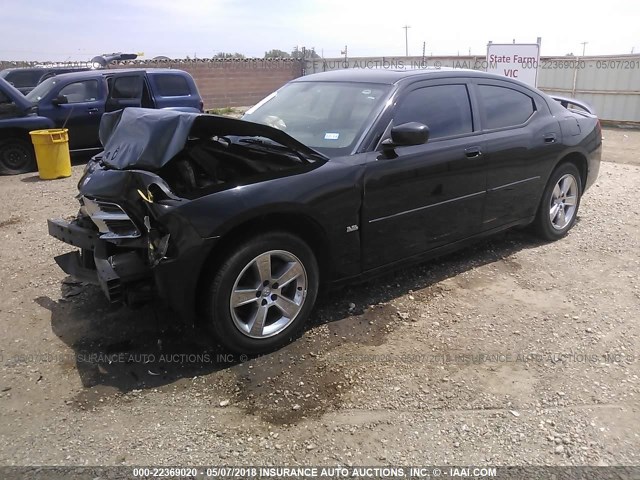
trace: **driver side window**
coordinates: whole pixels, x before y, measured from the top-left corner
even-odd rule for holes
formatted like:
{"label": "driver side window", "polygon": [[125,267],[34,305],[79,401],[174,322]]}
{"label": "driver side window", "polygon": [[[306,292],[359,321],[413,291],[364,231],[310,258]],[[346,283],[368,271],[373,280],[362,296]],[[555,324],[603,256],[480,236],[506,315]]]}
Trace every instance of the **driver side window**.
{"label": "driver side window", "polygon": [[88,81],[75,82],[65,86],[60,90],[59,95],[64,96],[67,98],[69,104],[87,102],[96,100],[98,95],[98,84],[97,80],[86,80]]}
{"label": "driver side window", "polygon": [[394,119],[394,125],[399,125],[410,122],[418,122],[429,126],[429,138],[433,139],[473,132],[473,126],[469,95],[466,86],[462,84],[454,84],[450,85],[443,85],[423,87],[409,92],[399,106]]}

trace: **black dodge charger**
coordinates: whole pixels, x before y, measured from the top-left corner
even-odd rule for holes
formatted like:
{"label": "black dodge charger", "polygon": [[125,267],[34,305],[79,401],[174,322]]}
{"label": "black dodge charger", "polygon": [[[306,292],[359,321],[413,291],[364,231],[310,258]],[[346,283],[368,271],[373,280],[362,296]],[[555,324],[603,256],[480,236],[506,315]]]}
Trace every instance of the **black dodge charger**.
{"label": "black dodge charger", "polygon": [[543,239],[559,240],[575,223],[582,193],[596,180],[600,164],[601,130],[597,117],[587,112],[568,109],[540,91],[510,79],[474,71],[434,71],[343,70],[306,76],[292,81],[249,110],[241,120],[209,115],[130,108],[104,116],[99,134],[105,151],[89,163],[79,183],[80,212],[72,222],[49,220],[49,234],[80,249],[55,258],[66,273],[100,285],[110,301],[134,304],[159,300],[189,319],[202,321],[228,349],[251,353],[273,350],[296,336],[311,313],[320,286],[354,279],[432,257],[512,226],[531,224]]}

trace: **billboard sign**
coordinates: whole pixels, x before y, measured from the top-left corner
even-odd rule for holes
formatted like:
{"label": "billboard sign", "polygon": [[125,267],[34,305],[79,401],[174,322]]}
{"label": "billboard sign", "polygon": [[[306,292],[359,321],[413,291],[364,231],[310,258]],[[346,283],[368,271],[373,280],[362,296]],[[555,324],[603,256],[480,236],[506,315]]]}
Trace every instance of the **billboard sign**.
{"label": "billboard sign", "polygon": [[487,47],[487,72],[501,75],[516,79],[535,87],[537,83],[537,74],[539,59],[540,46],[538,43],[534,44],[497,44],[489,43]]}

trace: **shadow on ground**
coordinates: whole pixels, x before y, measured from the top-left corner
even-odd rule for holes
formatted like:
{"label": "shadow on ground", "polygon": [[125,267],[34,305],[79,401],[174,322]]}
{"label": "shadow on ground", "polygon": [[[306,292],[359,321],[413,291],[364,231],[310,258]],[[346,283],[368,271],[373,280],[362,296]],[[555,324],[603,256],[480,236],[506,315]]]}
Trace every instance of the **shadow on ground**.
{"label": "shadow on ground", "polygon": [[[67,368],[76,369],[85,388],[106,387],[123,393],[168,385],[184,378],[201,377],[227,368],[235,377],[235,387],[231,393],[248,412],[254,412],[274,423],[293,423],[303,417],[319,413],[339,401],[341,395],[350,388],[340,368],[327,361],[326,356],[333,349],[346,343],[374,346],[383,344],[389,332],[387,325],[394,312],[384,304],[411,291],[419,291],[473,268],[499,261],[506,261],[515,252],[540,245],[532,237],[519,231],[510,231],[479,244],[433,261],[338,290],[324,292],[319,299],[303,338],[271,354],[250,358],[226,353],[209,334],[186,325],[156,304],[134,310],[109,304],[98,287],[78,284],[67,278],[62,286],[62,297],[58,302],[44,296],[36,299],[37,303],[51,311],[52,331],[75,352],[75,362],[68,363]],[[273,404],[273,397],[282,392],[291,392],[289,401],[298,408],[282,408]],[[325,325],[329,334],[318,334],[320,327]]]}

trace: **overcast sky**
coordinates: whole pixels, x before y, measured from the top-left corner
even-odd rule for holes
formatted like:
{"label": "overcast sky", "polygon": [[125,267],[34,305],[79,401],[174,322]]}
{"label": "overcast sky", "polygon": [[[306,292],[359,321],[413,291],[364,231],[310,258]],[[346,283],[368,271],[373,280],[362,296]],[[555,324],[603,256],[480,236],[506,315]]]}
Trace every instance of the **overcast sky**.
{"label": "overcast sky", "polygon": [[402,27],[408,24],[409,55],[421,55],[424,41],[427,55],[485,54],[488,40],[497,43],[534,43],[537,37],[542,37],[541,55],[581,54],[584,41],[588,55],[640,53],[640,1],[564,2],[560,0],[508,1],[455,0],[434,2],[426,0],[388,1],[384,2],[357,0],[128,0],[0,0],[2,15],[0,34],[0,60],[86,60],[97,54],[113,52],[144,52],[146,59],[162,54],[173,58],[210,57],[219,52],[239,52],[251,57],[262,57],[266,51],[275,48],[290,52],[296,44],[314,48],[326,57],[340,56],[340,52],[347,44],[349,56],[399,56],[405,54],[405,31]]}

